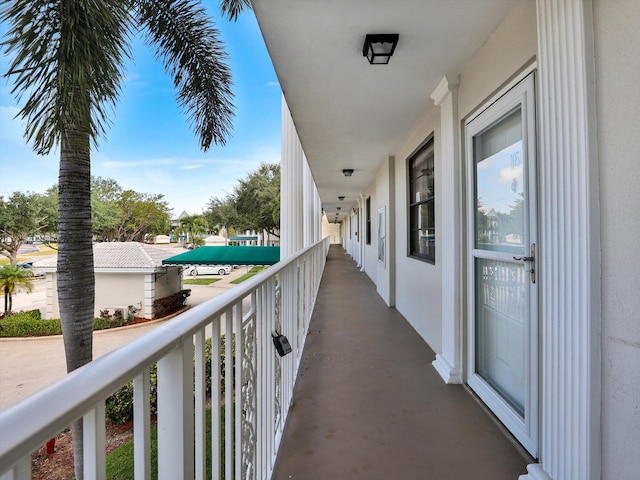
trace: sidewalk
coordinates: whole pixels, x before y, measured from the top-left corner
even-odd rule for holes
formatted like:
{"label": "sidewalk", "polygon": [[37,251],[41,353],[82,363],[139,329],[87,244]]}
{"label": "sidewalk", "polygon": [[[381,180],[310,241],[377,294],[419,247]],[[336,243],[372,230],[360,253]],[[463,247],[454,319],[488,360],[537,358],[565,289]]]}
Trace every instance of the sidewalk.
{"label": "sidewalk", "polygon": [[[66,375],[66,368],[62,336],[51,336],[49,337],[14,338],[0,338],[0,409],[5,408],[45,386]],[[167,320],[156,320],[145,323],[114,329],[94,332],[93,358],[95,359],[141,336]],[[234,286],[231,281],[246,273],[246,268],[240,267],[218,281],[206,286],[196,285],[185,285],[184,288],[191,288],[191,295],[187,301],[188,305],[193,306],[204,302],[226,291]],[[46,282],[41,279],[35,279],[33,293],[19,293],[13,296],[13,311],[28,310],[46,305]]]}

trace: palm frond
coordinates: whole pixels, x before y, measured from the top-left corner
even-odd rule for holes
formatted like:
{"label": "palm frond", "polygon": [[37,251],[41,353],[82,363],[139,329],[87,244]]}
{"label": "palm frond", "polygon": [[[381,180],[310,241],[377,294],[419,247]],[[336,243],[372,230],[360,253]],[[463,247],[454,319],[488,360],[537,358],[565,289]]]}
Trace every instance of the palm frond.
{"label": "palm frond", "polygon": [[69,128],[87,134],[95,143],[109,123],[108,109],[113,107],[119,95],[123,61],[128,54],[128,32],[132,24],[130,13],[131,6],[128,0],[85,1],[63,0],[14,0],[0,13],[0,20],[9,24],[9,29],[1,45],[7,53],[13,55],[13,60],[4,76],[14,78],[13,93],[19,101],[26,96],[25,104],[18,114],[25,121],[27,141],[32,141],[37,153],[46,154],[65,136]]}
{"label": "palm frond", "polygon": [[251,0],[220,0],[220,8],[223,15],[226,15],[229,21],[236,21],[238,16],[245,8],[252,9]]}
{"label": "palm frond", "polygon": [[230,132],[233,109],[231,87],[232,83],[230,70],[226,64],[227,56],[220,35],[198,0],[145,0],[137,3],[139,25],[147,30],[147,42],[156,47],[158,59],[163,62],[166,71],[172,77],[177,93],[178,103],[186,110],[189,120],[199,137],[201,148],[206,151],[213,143],[224,145]]}

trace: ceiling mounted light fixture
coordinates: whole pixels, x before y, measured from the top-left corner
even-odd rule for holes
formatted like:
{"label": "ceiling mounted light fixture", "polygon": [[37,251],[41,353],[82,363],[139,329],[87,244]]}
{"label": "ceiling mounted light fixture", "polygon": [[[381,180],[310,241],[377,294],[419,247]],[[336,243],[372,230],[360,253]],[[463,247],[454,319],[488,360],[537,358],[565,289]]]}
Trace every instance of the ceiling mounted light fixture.
{"label": "ceiling mounted light fixture", "polygon": [[343,196],[338,196],[339,201],[343,201],[345,197]]}
{"label": "ceiling mounted light fixture", "polygon": [[394,52],[398,42],[399,34],[366,34],[363,50],[363,56],[366,56],[370,64],[388,64],[390,59]]}
{"label": "ceiling mounted light fixture", "polygon": [[343,169],[342,172],[346,178],[347,177],[353,176],[352,175],[354,171],[353,169]]}
{"label": "ceiling mounted light fixture", "polygon": [[341,210],[341,207],[336,207],[337,210]]}

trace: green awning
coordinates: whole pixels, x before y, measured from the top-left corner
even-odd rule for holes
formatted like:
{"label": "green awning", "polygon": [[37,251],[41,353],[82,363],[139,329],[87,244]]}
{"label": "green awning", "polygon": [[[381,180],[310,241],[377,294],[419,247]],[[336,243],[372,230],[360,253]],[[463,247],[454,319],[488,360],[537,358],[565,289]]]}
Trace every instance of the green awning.
{"label": "green awning", "polygon": [[203,246],[163,260],[162,265],[215,265],[219,264],[226,265],[272,265],[276,263],[280,260],[280,247],[276,246]]}

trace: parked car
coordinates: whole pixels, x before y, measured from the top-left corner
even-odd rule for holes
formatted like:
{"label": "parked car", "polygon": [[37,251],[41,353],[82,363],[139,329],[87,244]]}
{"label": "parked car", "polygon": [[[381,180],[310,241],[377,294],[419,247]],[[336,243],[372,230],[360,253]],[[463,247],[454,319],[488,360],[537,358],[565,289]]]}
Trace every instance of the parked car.
{"label": "parked car", "polygon": [[24,262],[20,262],[16,264],[17,266],[25,269],[29,271],[36,277],[44,276],[45,274],[34,266],[32,261],[26,261]]}
{"label": "parked car", "polygon": [[187,271],[187,274],[195,277],[199,275],[225,275],[231,272],[232,268],[230,265],[199,265],[193,267]]}

